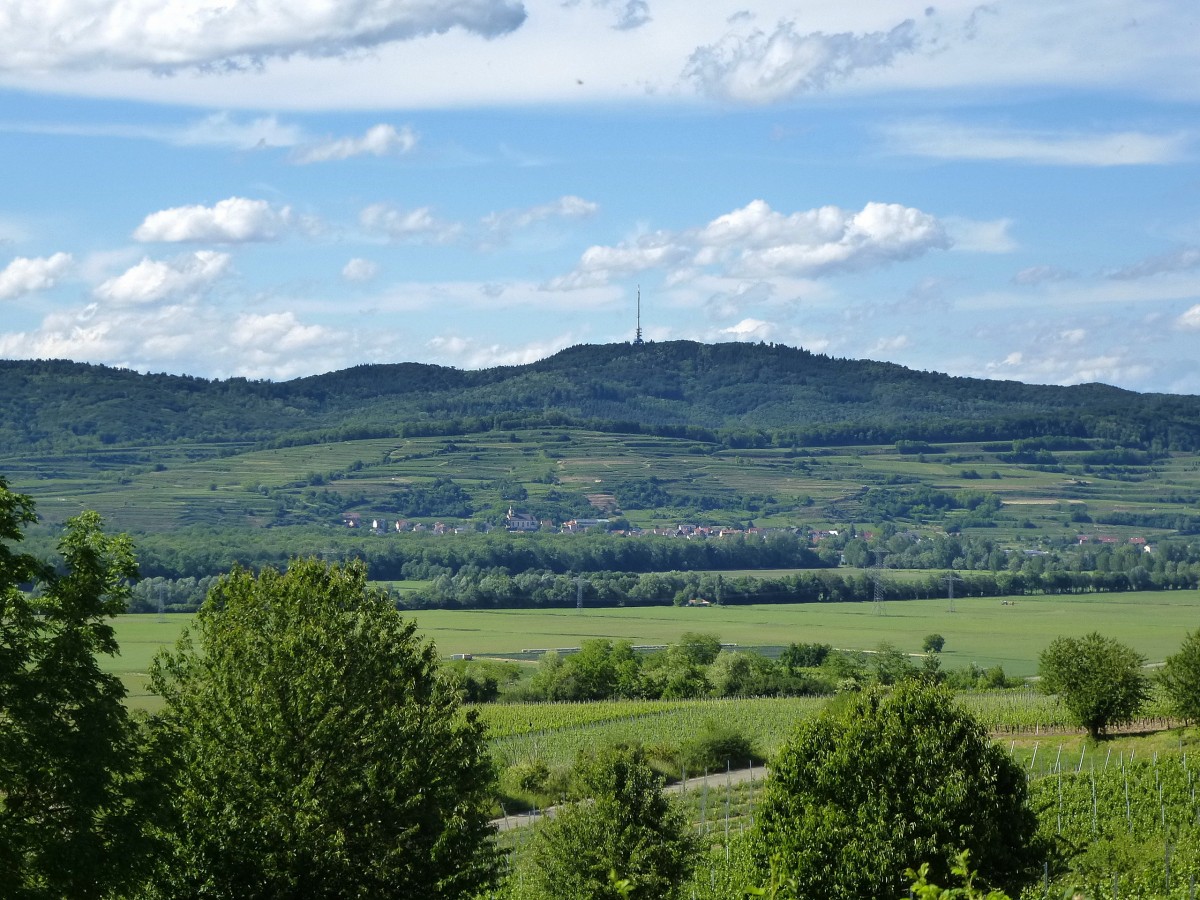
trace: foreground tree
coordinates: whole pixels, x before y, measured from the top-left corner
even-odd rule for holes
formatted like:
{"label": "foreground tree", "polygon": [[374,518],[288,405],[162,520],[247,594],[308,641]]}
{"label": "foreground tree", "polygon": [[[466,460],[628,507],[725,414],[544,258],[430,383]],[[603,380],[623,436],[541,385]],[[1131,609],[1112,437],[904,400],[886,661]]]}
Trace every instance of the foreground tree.
{"label": "foreground tree", "polygon": [[482,726],[472,713],[462,713],[454,685],[439,676],[436,651],[416,637],[415,623],[404,621],[382,593],[368,590],[363,565],[331,566],[311,560],[293,562],[286,573],[234,571],[211,592],[195,621],[195,636],[185,635],[175,652],[156,661],[152,682],[167,704],[162,718],[174,747],[173,760],[177,770],[174,851],[158,882],[162,895],[225,898],[452,898],[472,896],[494,883],[499,861],[487,815],[494,775]]}
{"label": "foreground tree", "polygon": [[650,768],[641,749],[617,747],[580,757],[573,772],[573,792],[577,801],[540,824],[531,847],[531,868],[527,880],[528,897],[538,900],[667,900],[678,897],[697,860],[700,846],[681,811],[662,793],[662,779]]}
{"label": "foreground tree", "polygon": [[100,517],[91,511],[69,521],[58,547],[64,564],[58,572],[9,546],[21,540],[23,526],[35,520],[31,498],[12,493],[0,478],[0,890],[5,898],[100,898],[124,890],[134,882],[152,850],[143,833],[149,809],[138,767],[139,732],[122,703],[125,691],[118,677],[101,671],[96,656],[118,653],[110,618],[125,609],[129,580],[138,574],[129,538],[104,534]]}
{"label": "foreground tree", "polygon": [[1093,632],[1081,638],[1058,637],[1044,650],[1039,659],[1039,688],[1047,693],[1059,694],[1078,724],[1086,729],[1091,738],[1097,739],[1105,734],[1109,727],[1129,722],[1139,713],[1148,693],[1148,679],[1142,669],[1146,658],[1123,643]]}
{"label": "foreground tree", "polygon": [[1166,658],[1163,668],[1159,671],[1159,679],[1167,694],[1174,714],[1179,717],[1192,722],[1200,721],[1200,629],[1187,634],[1178,652]]}
{"label": "foreground tree", "polygon": [[909,679],[888,690],[878,686],[829,704],[819,715],[802,723],[776,759],[757,817],[753,841],[760,871],[768,872],[781,897],[819,899],[903,896],[905,870],[928,862],[931,878],[947,878],[959,853],[967,849],[984,880],[1019,889],[1036,866],[1036,820],[1028,802],[1024,775],[1008,754],[993,744],[982,726],[956,704],[949,691]]}

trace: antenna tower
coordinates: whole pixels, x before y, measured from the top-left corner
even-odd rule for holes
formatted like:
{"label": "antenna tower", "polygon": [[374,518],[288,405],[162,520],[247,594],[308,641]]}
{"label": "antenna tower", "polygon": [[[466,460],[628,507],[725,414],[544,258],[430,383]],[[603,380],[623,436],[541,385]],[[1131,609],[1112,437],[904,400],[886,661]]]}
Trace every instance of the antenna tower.
{"label": "antenna tower", "polygon": [[642,335],[642,330],[640,326],[640,284],[637,290],[637,324],[634,345],[641,345],[644,343]]}
{"label": "antenna tower", "polygon": [[963,581],[958,575],[952,572],[949,572],[945,575],[944,580],[948,588],[948,607],[947,612],[952,613],[956,611],[954,601],[955,597],[954,592],[954,585],[956,581]]}

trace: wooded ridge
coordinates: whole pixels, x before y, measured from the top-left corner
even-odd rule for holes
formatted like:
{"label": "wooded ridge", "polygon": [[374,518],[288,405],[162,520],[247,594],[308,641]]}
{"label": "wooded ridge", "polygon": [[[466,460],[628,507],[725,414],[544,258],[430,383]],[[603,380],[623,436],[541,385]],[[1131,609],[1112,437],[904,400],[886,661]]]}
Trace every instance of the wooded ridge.
{"label": "wooded ridge", "polygon": [[248,442],[279,446],[358,438],[447,434],[562,425],[722,442],[729,446],[791,446],[910,441],[1009,440],[1053,435],[1107,439],[1128,447],[1181,450],[1200,449],[1200,396],[1138,393],[1100,384],[1061,387],[958,377],[866,360],[838,359],[783,345],[679,342],[574,346],[533,364],[470,371],[417,363],[375,364],[281,382],[152,374],[68,361],[0,361],[0,453],[51,452],[175,442]]}

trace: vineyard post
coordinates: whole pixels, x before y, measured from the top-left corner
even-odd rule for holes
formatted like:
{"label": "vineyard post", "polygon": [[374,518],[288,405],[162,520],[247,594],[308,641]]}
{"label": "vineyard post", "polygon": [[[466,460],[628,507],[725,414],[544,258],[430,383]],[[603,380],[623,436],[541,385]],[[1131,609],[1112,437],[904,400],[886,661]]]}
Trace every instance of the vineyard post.
{"label": "vineyard post", "polygon": [[1079,762],[1077,766],[1077,774],[1081,772],[1087,748],[1085,743],[1082,748],[1081,752],[1081,756]]}
{"label": "vineyard post", "polygon": [[705,777],[703,783],[701,794],[701,808],[700,812],[701,822],[701,832],[707,835],[707,821],[706,816],[707,810],[708,788],[708,776],[709,772],[706,766],[705,771]]}
{"label": "vineyard post", "polygon": [[1098,833],[1098,809],[1096,785],[1094,765],[1091,771],[1091,782],[1093,806],[1093,834]]}
{"label": "vineyard post", "polygon": [[1057,821],[1056,834],[1062,835],[1062,786],[1063,774],[1060,768],[1058,771]]}
{"label": "vineyard post", "polygon": [[1128,832],[1132,834],[1131,804],[1130,806],[1128,778],[1127,773],[1123,766],[1123,773],[1125,800],[1127,819],[1127,824]]}
{"label": "vineyard post", "polygon": [[725,808],[725,838],[727,858],[729,851],[729,828],[731,797],[732,788],[731,775],[728,759],[727,761],[726,805]]}
{"label": "vineyard post", "polygon": [[752,760],[750,764],[749,787],[749,819],[752,824],[754,820],[754,769]]}

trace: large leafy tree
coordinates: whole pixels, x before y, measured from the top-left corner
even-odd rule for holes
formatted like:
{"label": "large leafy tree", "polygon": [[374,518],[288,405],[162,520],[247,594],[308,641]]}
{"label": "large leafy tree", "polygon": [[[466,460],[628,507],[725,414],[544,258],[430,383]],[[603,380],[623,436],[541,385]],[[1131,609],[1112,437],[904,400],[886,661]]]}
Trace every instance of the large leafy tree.
{"label": "large leafy tree", "polygon": [[109,618],[125,609],[130,580],[138,572],[129,538],[104,534],[100,517],[91,511],[69,520],[59,546],[63,564],[56,570],[12,548],[35,517],[31,498],[13,493],[0,478],[0,884],[6,898],[98,898],[122,891],[135,881],[152,848],[144,829],[150,805],[138,765],[140,732],[122,704],[125,692],[119,679],[102,671],[96,657],[118,653]]}
{"label": "large leafy tree", "polygon": [[531,867],[525,884],[528,897],[540,900],[670,900],[679,896],[698,859],[699,845],[683,814],[662,791],[662,779],[652,770],[640,748],[612,747],[580,756],[573,771],[572,788],[576,801],[539,825],[530,852]]}
{"label": "large leafy tree", "polygon": [[1110,727],[1131,721],[1140,710],[1148,694],[1149,681],[1143,670],[1145,658],[1127,645],[1093,631],[1081,638],[1059,637],[1050,643],[1039,657],[1039,686],[1044,692],[1058,694],[1079,725],[1085,728],[1093,739],[1103,736]]}
{"label": "large leafy tree", "polygon": [[165,866],[159,887],[165,896],[201,895],[216,898],[452,898],[473,896],[494,882],[499,861],[487,815],[494,775],[481,722],[461,709],[455,687],[439,675],[435,647],[422,641],[382,593],[368,589],[363,565],[330,566],[315,560],[293,561],[286,572],[234,570],[213,589],[177,650],[156,662],[152,681],[167,703],[162,718],[173,742],[177,777],[173,859]]}
{"label": "large leafy tree", "polygon": [[1159,680],[1165,689],[1174,713],[1181,718],[1195,722],[1200,721],[1200,629],[1187,634],[1178,652],[1166,658],[1164,665],[1159,674]]}
{"label": "large leafy tree", "polygon": [[992,744],[984,728],[943,689],[909,679],[888,690],[879,686],[828,705],[819,715],[800,724],[777,757],[758,812],[753,842],[761,872],[768,872],[781,897],[830,898],[899,897],[905,892],[904,870],[927,862],[932,877],[947,877],[958,853],[966,849],[986,880],[1008,887],[1020,887],[1035,866],[1036,819],[1028,803],[1024,773],[1003,750]]}

